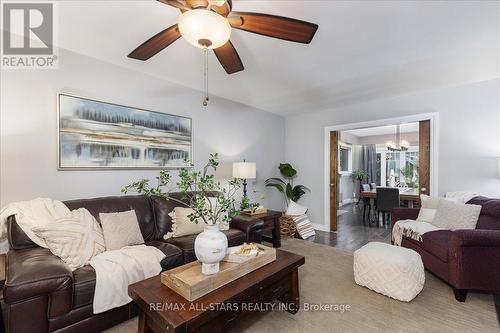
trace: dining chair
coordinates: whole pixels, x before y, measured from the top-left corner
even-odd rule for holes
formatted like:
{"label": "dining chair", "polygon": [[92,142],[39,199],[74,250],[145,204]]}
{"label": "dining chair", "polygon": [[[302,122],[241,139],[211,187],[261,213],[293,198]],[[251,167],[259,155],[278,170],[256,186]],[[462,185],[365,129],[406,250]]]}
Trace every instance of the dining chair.
{"label": "dining chair", "polygon": [[[370,216],[371,209],[370,200],[369,198],[364,197],[363,199],[362,197],[363,203],[363,221],[365,221],[366,217],[366,209],[368,206],[368,216]],[[370,191],[371,189],[369,184],[361,184],[361,190],[364,191]]]}
{"label": "dining chair", "polygon": [[377,221],[381,212],[383,215],[383,222],[385,225],[386,219],[386,213],[389,217],[388,221],[390,221],[390,213],[392,208],[400,207],[400,193],[398,188],[382,187],[378,187],[376,192],[377,204]]}

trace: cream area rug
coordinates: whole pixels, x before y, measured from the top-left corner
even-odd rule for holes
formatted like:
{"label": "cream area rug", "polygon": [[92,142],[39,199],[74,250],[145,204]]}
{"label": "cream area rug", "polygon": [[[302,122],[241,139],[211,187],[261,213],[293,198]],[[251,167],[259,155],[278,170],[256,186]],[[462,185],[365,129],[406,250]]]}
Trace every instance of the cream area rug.
{"label": "cream area rug", "polygon": [[[499,332],[499,328],[493,298],[490,294],[469,293],[466,303],[457,302],[450,287],[427,272],[424,290],[410,303],[400,302],[378,294],[366,288],[356,285],[353,278],[353,254],[335,248],[297,239],[283,239],[282,249],[304,255],[306,263],[299,268],[299,280],[302,309],[295,315],[282,311],[277,311],[262,313],[253,313],[239,321],[230,332],[305,332],[309,333],[324,332],[416,332],[423,333],[444,332],[448,333],[455,332]],[[105,332],[112,333],[137,333],[137,317]],[[306,311],[305,306],[311,308],[321,304],[330,306],[330,308],[317,311]],[[342,312],[341,307],[349,304],[351,310]]]}

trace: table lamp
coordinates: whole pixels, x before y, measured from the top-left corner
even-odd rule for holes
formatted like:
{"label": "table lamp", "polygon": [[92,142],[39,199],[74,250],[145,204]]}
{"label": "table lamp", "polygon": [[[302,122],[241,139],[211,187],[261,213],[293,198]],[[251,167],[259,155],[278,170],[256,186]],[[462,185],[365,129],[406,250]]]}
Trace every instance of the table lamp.
{"label": "table lamp", "polygon": [[247,196],[247,192],[246,188],[247,184],[246,180],[249,179],[255,179],[256,177],[256,163],[252,162],[246,162],[245,160],[242,162],[237,162],[233,163],[233,169],[232,174],[233,178],[243,179],[243,197],[246,198]]}

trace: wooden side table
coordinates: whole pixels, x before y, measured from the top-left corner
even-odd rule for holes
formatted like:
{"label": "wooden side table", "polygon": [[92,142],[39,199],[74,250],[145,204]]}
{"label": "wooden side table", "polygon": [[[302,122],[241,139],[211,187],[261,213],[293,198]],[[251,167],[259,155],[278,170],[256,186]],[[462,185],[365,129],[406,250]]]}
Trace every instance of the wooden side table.
{"label": "wooden side table", "polygon": [[250,215],[240,214],[238,218],[247,220],[252,221],[258,219],[264,221],[264,225],[263,230],[266,231],[271,231],[271,237],[265,236],[263,234],[262,239],[272,243],[273,247],[277,248],[281,247],[280,222],[280,217],[282,216],[282,212],[270,210],[269,209],[266,213],[254,215]]}

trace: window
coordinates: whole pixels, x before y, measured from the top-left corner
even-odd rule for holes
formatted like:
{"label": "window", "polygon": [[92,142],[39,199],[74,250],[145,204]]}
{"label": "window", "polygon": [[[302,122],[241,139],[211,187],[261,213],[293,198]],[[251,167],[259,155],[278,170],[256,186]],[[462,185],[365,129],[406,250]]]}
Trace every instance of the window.
{"label": "window", "polygon": [[400,153],[398,152],[391,152],[386,154],[386,182],[385,186],[395,186],[396,179],[397,177],[400,173]]}
{"label": "window", "polygon": [[[377,148],[377,185],[382,186],[391,186],[399,184],[405,184],[409,187],[414,188],[419,188],[418,179],[419,175],[418,168],[418,162],[419,156],[418,147],[410,147],[409,151],[395,151],[397,152],[389,151],[384,148]],[[380,171],[380,179],[378,174]],[[390,183],[394,181],[394,185]]]}
{"label": "window", "polygon": [[418,152],[412,151],[406,151],[405,154],[405,163],[401,171],[401,175],[404,181],[408,187],[417,188],[418,186],[418,166],[419,162],[418,160],[419,156]]}
{"label": "window", "polygon": [[339,172],[340,174],[351,173],[352,171],[352,147],[343,145],[339,145]]}

